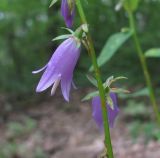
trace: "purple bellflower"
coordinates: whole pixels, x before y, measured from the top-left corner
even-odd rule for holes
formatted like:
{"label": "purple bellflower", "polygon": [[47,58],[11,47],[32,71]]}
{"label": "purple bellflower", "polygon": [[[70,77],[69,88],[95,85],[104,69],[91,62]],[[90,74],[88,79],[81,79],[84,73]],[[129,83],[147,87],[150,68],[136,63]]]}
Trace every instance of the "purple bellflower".
{"label": "purple bellflower", "polygon": [[62,0],[61,5],[61,13],[64,18],[65,22],[68,28],[69,26],[69,28],[72,27],[73,23],[73,21],[75,14],[75,0]]}
{"label": "purple bellflower", "polygon": [[76,39],[76,37],[71,36],[71,37],[67,39],[57,48],[55,52],[52,56],[48,63],[42,68],[39,70],[31,72],[35,74],[45,70],[40,80],[36,89],[36,92],[41,92],[52,86],[51,95],[54,95],[55,91],[61,81],[61,88],[63,96],[66,101],[69,101],[69,95],[72,83],[73,72],[80,54],[80,43],[78,39]]}
{"label": "purple bellflower", "polygon": [[[92,115],[97,125],[100,129],[103,129],[103,122],[102,113],[101,104],[100,97],[98,96],[94,97],[92,99]],[[117,99],[115,93],[112,93],[111,91],[110,96],[111,97],[113,104],[113,110],[108,103],[106,103],[107,111],[108,109],[108,114],[109,124],[111,128],[113,128],[114,122],[119,112],[119,109],[117,105]]]}

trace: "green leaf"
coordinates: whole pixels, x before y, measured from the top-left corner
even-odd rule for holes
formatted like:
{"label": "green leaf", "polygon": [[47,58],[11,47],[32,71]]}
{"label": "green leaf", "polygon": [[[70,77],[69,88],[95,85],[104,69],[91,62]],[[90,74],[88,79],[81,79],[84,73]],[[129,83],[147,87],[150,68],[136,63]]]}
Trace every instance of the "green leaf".
{"label": "green leaf", "polygon": [[128,11],[135,11],[138,7],[138,3],[139,5],[140,0],[123,0],[123,5],[127,12]]}
{"label": "green leaf", "polygon": [[[99,56],[98,57],[97,61],[99,66],[102,66],[103,65],[111,59],[111,58],[117,51],[129,38],[130,36],[131,38],[132,32],[130,29],[129,31],[121,32],[114,34],[109,38],[102,50]],[[93,66],[91,66],[89,70],[89,71],[93,71]]]}
{"label": "green leaf", "polygon": [[92,92],[86,95],[82,100],[82,101],[86,101],[89,100],[94,97],[99,95],[99,92],[97,91],[93,92]]}
{"label": "green leaf", "polygon": [[125,114],[134,116],[141,115],[146,115],[148,111],[147,110],[145,104],[142,102],[138,102],[134,100],[129,100],[127,103],[127,105],[124,110],[124,112]]}
{"label": "green leaf", "polygon": [[52,1],[49,7],[51,7],[59,0],[52,0]]}
{"label": "green leaf", "polygon": [[154,138],[155,136],[159,142],[160,140],[160,133],[158,129],[157,131],[152,134],[154,134]]}
{"label": "green leaf", "polygon": [[158,57],[159,59],[160,55],[160,48],[151,48],[153,49],[149,49],[149,50],[145,52],[145,56],[148,57],[152,57],[157,58]]}
{"label": "green leaf", "polygon": [[133,97],[147,96],[149,96],[149,92],[148,88],[144,88],[130,95]]}
{"label": "green leaf", "polygon": [[68,34],[64,35],[61,35],[51,40],[53,41],[65,39],[69,38],[71,35],[72,34]]}

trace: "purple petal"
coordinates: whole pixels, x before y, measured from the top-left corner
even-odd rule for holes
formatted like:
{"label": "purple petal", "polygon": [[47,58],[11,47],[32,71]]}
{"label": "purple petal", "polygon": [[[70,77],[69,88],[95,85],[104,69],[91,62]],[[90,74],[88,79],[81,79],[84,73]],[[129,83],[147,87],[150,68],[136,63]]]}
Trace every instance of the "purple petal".
{"label": "purple petal", "polygon": [[62,60],[61,61],[63,64],[60,65],[59,68],[61,72],[61,73],[66,75],[67,74],[72,74],[74,70],[76,64],[80,54],[80,48],[78,48],[76,43],[74,40],[72,44],[70,44],[70,46],[66,51],[63,56]]}
{"label": "purple petal", "polygon": [[[46,64],[47,66],[36,72],[38,72],[44,70],[46,67],[46,69],[39,82],[36,90],[37,92],[41,92],[48,88],[52,85],[58,80],[60,81],[61,79],[61,85],[62,93],[65,99],[65,100],[69,101],[69,94],[71,87],[73,72],[80,54],[80,47],[78,47],[78,44],[75,38],[74,37],[70,37],[70,38],[66,40],[57,48],[55,52],[52,56],[48,63]],[[54,94],[56,85],[55,83],[55,87],[53,86],[52,90],[52,94]]]}
{"label": "purple petal", "polygon": [[75,7],[74,5],[72,9],[71,7],[71,11],[68,4],[68,1],[66,0],[62,0],[61,5],[61,13],[64,18],[65,22],[67,26],[67,27],[71,27],[73,25],[73,21],[75,14]]}
{"label": "purple petal", "polygon": [[77,44],[76,43],[72,43],[72,44],[69,49],[67,53],[64,56],[62,63],[63,67],[61,68],[59,67],[61,70],[62,77],[61,84],[62,93],[66,101],[69,101],[69,95],[71,87],[72,82],[73,72],[75,67],[80,54],[80,48],[77,48]]}
{"label": "purple petal", "polygon": [[93,96],[92,103],[92,116],[94,119],[98,127],[101,129],[103,128],[103,123],[102,112],[101,108],[100,97],[98,96],[94,97]]}
{"label": "purple petal", "polygon": [[61,75],[59,74],[54,74],[54,72],[50,72],[49,70],[46,70],[42,76],[40,80],[36,89],[36,92],[41,92],[45,90],[51,86],[56,80],[60,79]]}
{"label": "purple petal", "polygon": [[65,100],[69,102],[69,96],[71,87],[72,79],[72,75],[67,75],[69,76],[63,76],[62,80],[61,81],[61,87],[62,93],[65,99]]}
{"label": "purple petal", "polygon": [[[100,98],[101,97],[97,96],[93,98],[92,101],[92,115],[96,123],[101,130],[103,127],[103,121],[102,114],[101,103]],[[112,128],[114,124],[114,122],[119,112],[119,109],[117,105],[116,96],[114,93],[110,93],[110,96],[112,100],[114,105],[114,109],[110,109],[112,108],[107,104],[106,104],[108,112],[108,116],[109,122],[110,127]]]}
{"label": "purple petal", "polygon": [[114,108],[115,109],[111,109],[111,108],[107,103],[108,114],[110,127],[112,127],[113,129],[114,123],[114,122],[119,112],[119,107],[118,109],[116,95],[114,93],[110,93],[110,96],[113,102]]}
{"label": "purple petal", "polygon": [[66,52],[65,51],[69,49],[70,45],[72,42],[72,40],[70,39],[65,40],[58,48],[57,48],[55,52],[52,56],[47,65],[47,67],[45,71],[40,80],[36,89],[36,92],[41,92],[45,90],[53,84],[56,80],[60,78],[61,74],[61,70],[58,69],[60,68],[56,68],[60,65],[64,65],[61,63],[61,59]]}

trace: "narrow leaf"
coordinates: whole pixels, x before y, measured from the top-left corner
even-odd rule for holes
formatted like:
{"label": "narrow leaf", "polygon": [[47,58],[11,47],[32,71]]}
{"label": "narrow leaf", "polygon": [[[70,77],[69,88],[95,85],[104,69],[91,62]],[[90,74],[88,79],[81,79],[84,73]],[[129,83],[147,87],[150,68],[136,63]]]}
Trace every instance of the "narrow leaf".
{"label": "narrow leaf", "polygon": [[[98,57],[97,61],[99,66],[102,66],[103,65],[111,59],[111,58],[116,52],[129,38],[130,36],[131,38],[132,33],[133,32],[129,30],[129,31],[124,32],[120,32],[112,35],[108,40],[102,50],[99,56]],[[93,71],[93,66],[91,66],[89,70],[89,71]]]}
{"label": "narrow leaf", "polygon": [[82,101],[86,101],[89,100],[94,97],[99,95],[99,92],[97,91],[93,92],[92,92],[86,95],[82,100]]}
{"label": "narrow leaf", "polygon": [[160,48],[151,48],[153,49],[148,49],[150,50],[146,51],[145,55],[146,57],[150,57],[157,58],[158,57],[159,59],[160,55]]}

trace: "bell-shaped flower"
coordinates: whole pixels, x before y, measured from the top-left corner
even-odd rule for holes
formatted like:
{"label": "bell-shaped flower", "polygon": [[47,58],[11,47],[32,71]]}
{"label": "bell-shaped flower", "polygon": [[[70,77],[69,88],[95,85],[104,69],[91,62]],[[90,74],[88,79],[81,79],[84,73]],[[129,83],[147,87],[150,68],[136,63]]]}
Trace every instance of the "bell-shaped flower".
{"label": "bell-shaped flower", "polygon": [[61,13],[64,18],[66,25],[66,26],[70,28],[70,26],[71,28],[73,24],[73,20],[75,15],[75,0],[62,0],[61,5]]}
{"label": "bell-shaped flower", "polygon": [[[103,121],[102,112],[101,101],[99,96],[96,96],[92,98],[92,115],[98,127],[101,129],[103,128]],[[115,120],[119,112],[119,109],[117,105],[117,99],[115,93],[111,92],[110,95],[111,100],[112,98],[113,105],[113,109],[106,101],[106,106],[108,114],[108,119],[110,128],[111,127],[113,127],[114,123]]]}
{"label": "bell-shaped flower", "polygon": [[71,36],[62,43],[59,46],[54,53],[49,61],[44,67],[39,70],[35,71],[33,71],[34,74],[42,71],[45,70],[40,80],[36,89],[36,92],[41,92],[52,86],[51,95],[54,95],[55,92],[57,87],[58,87],[59,83],[61,83],[61,87],[62,93],[66,101],[69,101],[69,95],[72,83],[73,73],[75,67],[80,54],[80,42],[76,37],[72,36]]}

